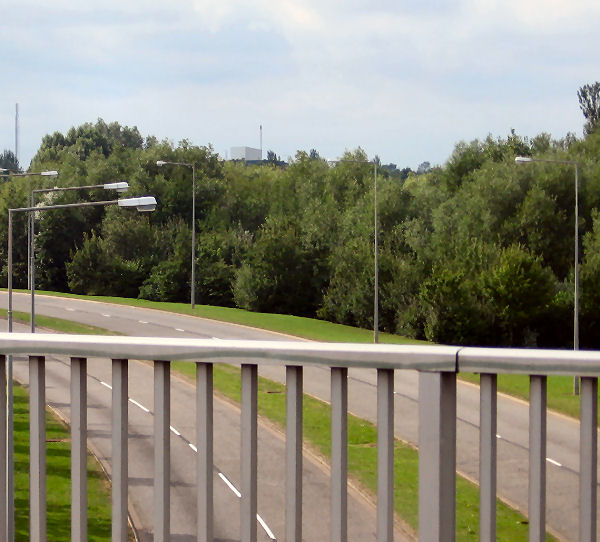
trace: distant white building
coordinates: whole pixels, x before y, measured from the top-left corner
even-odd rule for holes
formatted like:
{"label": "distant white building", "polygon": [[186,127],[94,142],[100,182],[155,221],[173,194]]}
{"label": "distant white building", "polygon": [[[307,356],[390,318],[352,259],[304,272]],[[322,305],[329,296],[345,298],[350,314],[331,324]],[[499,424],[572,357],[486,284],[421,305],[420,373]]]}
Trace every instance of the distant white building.
{"label": "distant white building", "polygon": [[237,147],[231,147],[230,154],[231,160],[239,160],[254,161],[258,161],[262,160],[262,151],[259,149],[243,146]]}

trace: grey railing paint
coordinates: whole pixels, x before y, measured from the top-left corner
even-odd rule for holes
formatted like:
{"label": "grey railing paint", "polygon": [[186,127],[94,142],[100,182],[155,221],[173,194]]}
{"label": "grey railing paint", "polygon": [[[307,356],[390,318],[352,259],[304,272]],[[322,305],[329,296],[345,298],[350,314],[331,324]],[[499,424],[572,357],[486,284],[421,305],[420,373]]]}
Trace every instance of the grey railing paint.
{"label": "grey railing paint", "polygon": [[[582,375],[580,458],[580,540],[596,541],[597,433],[597,378],[600,373],[600,352],[465,348],[437,346],[371,345],[289,342],[202,340],[0,333],[0,462],[6,466],[8,416],[6,387],[7,355],[29,354],[30,376],[31,540],[46,540],[45,433],[45,355],[63,355],[71,358],[72,540],[81,542],[87,538],[86,481],[85,464],[87,429],[86,365],[88,356],[112,359],[112,541],[127,541],[128,407],[128,359],[154,360],[155,426],[155,541],[169,540],[170,462],[170,362],[160,360],[184,360],[196,363],[196,430],[199,437],[197,447],[198,541],[213,541],[213,363],[237,361],[242,364],[241,463],[241,541],[256,541],[257,481],[257,371],[259,363],[286,366],[286,541],[302,541],[302,416],[303,366],[317,365],[331,368],[332,435],[331,480],[331,540],[345,542],[352,533],[347,533],[347,459],[348,369],[356,367],[377,369],[378,478],[377,542],[393,541],[394,447],[394,369],[420,370],[419,397],[419,539],[426,541],[455,540],[456,476],[456,372],[481,372],[480,401],[480,540],[496,539],[496,457],[497,373],[527,373],[531,379],[529,514],[530,541],[545,539],[545,515],[546,379],[548,375]],[[4,492],[0,496],[0,518],[7,518],[12,510]],[[7,487],[13,473],[7,467],[0,471],[0,487]],[[9,540],[10,517],[0,537]]]}

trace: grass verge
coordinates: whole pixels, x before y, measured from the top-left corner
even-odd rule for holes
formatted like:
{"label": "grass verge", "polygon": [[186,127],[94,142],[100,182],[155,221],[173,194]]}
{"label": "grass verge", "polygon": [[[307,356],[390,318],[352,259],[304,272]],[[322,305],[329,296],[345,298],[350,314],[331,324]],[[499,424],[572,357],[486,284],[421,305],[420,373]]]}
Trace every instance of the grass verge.
{"label": "grass verge", "polygon": [[[47,471],[47,539],[57,542],[70,541],[71,484],[70,479],[70,442],[68,430],[65,425],[48,412],[46,416],[47,431],[46,435]],[[29,415],[27,391],[17,384],[14,388],[14,437],[15,459],[15,533],[17,542],[25,542],[29,540]],[[111,512],[109,484],[101,468],[93,456],[88,456],[88,541],[108,541],[111,536]]]}
{"label": "grass verge", "polygon": [[[94,297],[93,300],[116,303],[188,314],[277,331],[315,340],[346,342],[371,342],[373,332],[321,321],[284,315],[262,314],[228,308],[197,306],[194,311],[187,305],[176,303],[162,303],[120,298]],[[350,475],[371,492],[376,492],[376,428],[373,424],[349,415],[349,449],[348,466]],[[416,531],[418,522],[418,453],[413,447],[397,441],[395,447],[395,510]],[[304,408],[304,437],[323,457],[330,457],[330,406],[305,395]],[[458,475],[457,480],[457,540],[478,540],[478,487]],[[259,383],[259,413],[284,428],[285,423],[285,386],[260,378]],[[528,535],[527,521],[522,515],[498,500],[497,507],[497,540],[526,540]],[[224,365],[215,365],[214,388],[236,402],[240,402],[240,377],[238,368]],[[81,331],[65,331],[65,320],[60,322],[61,331],[75,333],[107,333],[103,329],[85,325]],[[193,366],[185,363],[173,363],[174,369],[193,378]],[[395,335],[381,334],[382,342],[397,343],[414,342]],[[522,393],[528,378],[516,375],[515,381]],[[39,324],[54,328],[53,319],[49,318],[44,325],[37,316]],[[468,380],[478,381],[477,375],[467,375]],[[59,294],[66,297],[86,298],[69,294]],[[499,388],[507,383],[500,379]]]}
{"label": "grass verge", "polygon": [[[348,465],[349,475],[372,494],[376,494],[377,474],[377,430],[375,425],[349,414],[348,421]],[[394,504],[396,513],[416,532],[418,528],[418,451],[413,447],[397,440],[395,444],[394,486],[395,490]],[[331,429],[330,425],[331,415],[330,407],[327,403],[305,395],[303,405],[303,424],[304,438],[321,456],[330,458]],[[479,487],[457,475],[457,490],[456,539],[460,541],[473,541],[479,539]],[[284,430],[285,424],[285,387],[281,384],[259,377],[258,412]],[[518,512],[497,500],[497,540],[513,541],[528,539],[528,525],[526,519]],[[214,385],[216,390],[235,402],[241,402],[240,370],[234,366],[215,364],[214,369]],[[173,369],[193,379],[196,371],[192,363],[173,362]],[[547,540],[555,540],[549,535]]]}
{"label": "grass verge", "polygon": [[[192,309],[188,304],[155,302],[144,300],[114,297],[90,296],[50,292],[38,292],[41,294],[92,300],[162,310],[208,318],[221,321],[240,324],[267,330],[280,332],[312,340],[324,341],[368,343],[373,341],[372,331],[324,321],[287,315],[259,313],[254,313],[240,309],[199,305]],[[548,408],[578,419],[580,410],[580,401],[578,396],[573,396],[573,377],[554,376],[548,378]],[[498,376],[498,390],[502,392],[525,400],[529,400],[529,379],[527,375],[505,375]],[[418,341],[387,333],[380,333],[380,342],[394,344],[431,344],[424,341]],[[459,379],[479,384],[479,375],[460,372]]]}

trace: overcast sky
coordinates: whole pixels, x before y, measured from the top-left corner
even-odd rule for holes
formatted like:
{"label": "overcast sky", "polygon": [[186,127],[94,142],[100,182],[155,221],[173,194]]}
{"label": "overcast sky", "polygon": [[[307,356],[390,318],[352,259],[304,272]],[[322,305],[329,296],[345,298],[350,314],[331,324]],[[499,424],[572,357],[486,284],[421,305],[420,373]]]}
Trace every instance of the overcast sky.
{"label": "overcast sky", "polygon": [[263,124],[263,150],[272,149],[285,160],[299,149],[317,149],[323,157],[334,158],[361,145],[370,157],[378,154],[384,162],[415,168],[424,161],[443,165],[457,141],[507,135],[512,128],[525,137],[548,131],[557,139],[571,132],[581,137],[583,122],[576,93],[580,86],[600,79],[600,2],[593,0],[102,0],[22,0],[3,3],[0,37],[3,70],[0,94],[0,149],[14,149],[15,102],[20,108],[19,159],[26,167],[46,134],[99,119],[138,127],[141,133],[176,142],[186,138],[196,145],[211,145],[224,158],[232,146],[259,146],[259,125]]}

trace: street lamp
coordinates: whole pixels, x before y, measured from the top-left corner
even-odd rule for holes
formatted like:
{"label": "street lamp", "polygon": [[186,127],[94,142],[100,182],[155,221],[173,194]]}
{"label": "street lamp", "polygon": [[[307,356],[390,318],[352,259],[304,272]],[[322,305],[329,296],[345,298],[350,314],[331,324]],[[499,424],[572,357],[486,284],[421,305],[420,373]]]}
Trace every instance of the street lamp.
{"label": "street lamp", "polygon": [[[575,171],[574,186],[575,184],[575,208],[574,212],[575,216],[574,239],[574,293],[573,340],[574,350],[579,350],[579,207],[578,168],[579,170],[578,162],[566,160],[540,159],[522,156],[518,156],[514,159],[516,163],[531,163],[535,162],[561,164],[573,166]],[[574,378],[574,394],[579,396],[579,379],[576,375]]]}
{"label": "street lamp", "polygon": [[191,287],[190,298],[191,308],[195,309],[195,269],[196,265],[195,258],[196,241],[195,198],[195,163],[178,162],[158,160],[155,164],[160,167],[167,165],[175,165],[188,167],[192,169],[192,236],[191,245],[192,243],[191,252]]}
{"label": "street lamp", "polygon": [[14,177],[37,176],[47,176],[54,177],[58,176],[59,172],[55,170],[37,172],[15,173],[8,169],[4,168],[0,168],[0,171],[9,172],[0,175],[0,177]]}
{"label": "street lamp", "polygon": [[[29,215],[28,230],[29,282],[31,305],[30,325],[31,333],[35,333],[35,225],[34,214],[32,211]],[[89,190],[94,189],[114,190],[118,193],[123,193],[129,189],[129,184],[125,180],[116,182],[92,185],[79,186],[59,187],[39,189],[35,189],[31,191],[30,200],[30,207],[35,207],[35,194],[71,191],[85,189]]]}
{"label": "street lamp", "polygon": [[327,160],[327,162],[335,164],[340,163],[365,163],[373,165],[374,177],[374,312],[374,323],[373,327],[374,331],[374,343],[379,343],[379,260],[378,237],[378,204],[377,181],[377,164],[375,161],[365,160],[339,159],[341,160]]}
{"label": "street lamp", "polygon": [[[0,172],[5,172],[4,174],[0,174],[0,177],[6,178],[19,177],[34,176],[38,176],[57,177],[59,174],[59,172],[55,170],[48,170],[36,172],[28,172],[22,173],[16,172],[6,168],[0,168]],[[31,228],[33,219],[31,216],[29,219],[28,232],[28,263],[31,259],[32,233],[31,234],[32,229]],[[31,276],[29,273],[28,282],[29,286],[31,286]]]}
{"label": "street lamp", "polygon": [[[30,213],[34,212],[61,209],[116,205],[120,207],[135,208],[141,212],[153,211],[156,206],[156,199],[152,196],[141,197],[106,201],[51,205],[50,206],[28,207],[8,209],[8,310],[7,314],[8,322],[8,332],[12,332],[13,324],[12,295],[12,259],[12,228],[13,214],[23,212]],[[6,541],[14,541],[14,472],[13,415],[12,407],[13,403],[13,372],[12,355],[8,355],[7,360],[6,379],[7,392],[6,397],[7,403],[6,448],[6,509],[7,513],[6,524]],[[5,534],[0,533],[0,538]]]}

